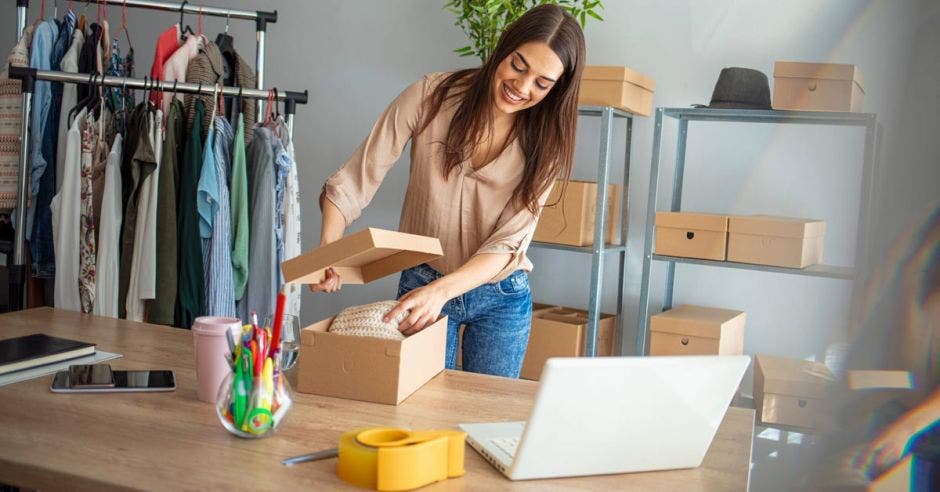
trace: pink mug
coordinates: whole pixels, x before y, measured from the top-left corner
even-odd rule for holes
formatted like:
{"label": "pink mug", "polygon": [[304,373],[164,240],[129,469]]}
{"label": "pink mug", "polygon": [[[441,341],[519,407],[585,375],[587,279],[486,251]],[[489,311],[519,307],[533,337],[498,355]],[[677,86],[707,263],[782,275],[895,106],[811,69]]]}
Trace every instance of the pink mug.
{"label": "pink mug", "polygon": [[194,334],[195,354],[195,362],[197,385],[197,398],[203,402],[215,403],[220,384],[231,370],[228,364],[226,356],[231,353],[226,338],[226,331],[231,331],[234,340],[239,340],[242,328],[242,323],[238,318],[216,317],[203,316],[195,319],[192,329]]}

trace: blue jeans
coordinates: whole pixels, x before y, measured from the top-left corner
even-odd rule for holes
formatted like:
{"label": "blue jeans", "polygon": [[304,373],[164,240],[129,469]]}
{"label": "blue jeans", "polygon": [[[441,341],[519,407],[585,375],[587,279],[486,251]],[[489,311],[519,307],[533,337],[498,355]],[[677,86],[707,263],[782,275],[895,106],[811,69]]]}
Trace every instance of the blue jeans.
{"label": "blue jeans", "polygon": [[[500,282],[485,284],[447,302],[441,312],[448,317],[446,364],[447,369],[456,369],[458,338],[460,325],[466,325],[462,342],[462,367],[464,371],[508,377],[518,378],[526,350],[531,324],[531,314],[532,304],[527,272],[519,270]],[[411,290],[428,284],[441,277],[440,273],[425,264],[401,272],[398,294],[399,298]]]}

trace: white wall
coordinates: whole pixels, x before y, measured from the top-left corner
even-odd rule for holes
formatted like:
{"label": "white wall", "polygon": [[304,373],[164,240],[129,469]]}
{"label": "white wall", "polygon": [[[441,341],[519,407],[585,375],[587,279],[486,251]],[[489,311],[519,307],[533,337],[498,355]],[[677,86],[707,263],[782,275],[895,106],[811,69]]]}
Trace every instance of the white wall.
{"label": "white wall", "polygon": [[[828,61],[858,64],[866,80],[865,111],[878,114],[886,132],[879,181],[885,208],[876,219],[883,236],[890,237],[936,192],[936,112],[904,96],[915,92],[931,97],[936,109],[937,39],[936,3],[928,1],[796,0],[787,2],[726,0],[694,1],[607,0],[603,23],[592,22],[587,29],[588,63],[629,65],[657,80],[655,106],[684,106],[708,101],[719,70],[730,65],[756,68],[772,77],[774,60]],[[296,125],[306,249],[317,245],[320,222],[317,201],[321,184],[356,147],[386,104],[403,88],[424,73],[469,66],[474,60],[456,57],[451,51],[466,41],[438,0],[368,1],[237,1],[216,3],[237,8],[277,8],[281,19],[269,29],[265,85],[310,92],[310,104],[298,107]],[[685,209],[715,212],[768,213],[822,218],[829,222],[825,262],[843,265],[853,264],[863,137],[861,130],[801,126],[791,127],[692,123],[688,142]],[[820,357],[827,342],[840,337],[851,289],[847,282],[687,266],[677,268],[676,301],[743,309],[749,313],[745,348],[748,353],[766,352],[801,357]],[[632,351],[642,254],[652,138],[652,119],[636,118],[631,173],[627,275],[625,353]],[[586,306],[590,258],[552,251],[533,250],[532,290],[536,301]],[[303,322],[313,322],[349,305],[395,296],[396,277],[365,286],[349,286],[336,296],[304,294]],[[396,228],[407,175],[407,151],[366,212],[354,226]],[[138,76],[147,72],[157,34],[177,19],[175,15],[132,10],[128,13],[132,35],[138,50]],[[581,118],[575,178],[590,179],[596,171],[598,121]],[[237,47],[251,60],[254,52],[253,23],[232,22]],[[615,311],[616,261],[608,260],[603,310]],[[674,157],[675,122],[666,121],[662,163],[668,169]],[[6,22],[0,39],[12,41],[13,1],[0,7]],[[224,19],[205,19],[204,29],[213,37],[225,24]],[[660,191],[668,192],[672,175],[663,173]],[[932,63],[932,72],[923,73],[910,65]],[[623,155],[622,136],[614,143],[614,155]],[[612,178],[622,178],[622,162],[615,163]],[[120,22],[120,9],[111,8],[110,20]],[[655,285],[662,285],[662,268],[655,269]],[[34,0],[31,19],[35,17],[39,2]],[[669,206],[665,192],[659,208]],[[905,161],[893,158],[906,149]],[[195,16],[186,17],[195,28]]]}

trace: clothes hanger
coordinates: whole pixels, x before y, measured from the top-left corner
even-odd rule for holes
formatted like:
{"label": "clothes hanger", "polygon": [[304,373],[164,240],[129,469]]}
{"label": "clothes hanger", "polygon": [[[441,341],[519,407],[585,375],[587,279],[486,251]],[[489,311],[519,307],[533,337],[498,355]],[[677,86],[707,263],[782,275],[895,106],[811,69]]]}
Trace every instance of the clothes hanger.
{"label": "clothes hanger", "polygon": [[127,0],[124,0],[122,7],[122,27],[121,29],[124,33],[128,44],[128,49],[129,49],[128,53],[132,53],[134,50],[129,33],[127,26],[126,12],[127,4]]}
{"label": "clothes hanger", "polygon": [[[233,37],[228,34],[229,33],[230,17],[231,13],[230,9],[226,17],[226,24],[224,32],[218,34],[215,43],[221,51],[222,55],[228,57],[230,64],[235,60],[235,53],[233,43]],[[233,73],[234,71],[234,64],[233,66]]]}
{"label": "clothes hanger", "polygon": [[86,85],[90,86],[89,94],[85,96],[82,100],[76,102],[75,106],[73,106],[69,112],[67,121],[71,124],[78,112],[79,112],[90,102],[89,98],[93,93],[93,78],[97,75],[96,71],[89,74],[88,82],[87,80]]}
{"label": "clothes hanger", "polygon": [[184,17],[185,12],[184,10],[189,1],[185,0],[181,3],[180,10],[180,19],[179,24],[181,33],[181,37],[187,34],[194,34],[190,26],[183,27]]}

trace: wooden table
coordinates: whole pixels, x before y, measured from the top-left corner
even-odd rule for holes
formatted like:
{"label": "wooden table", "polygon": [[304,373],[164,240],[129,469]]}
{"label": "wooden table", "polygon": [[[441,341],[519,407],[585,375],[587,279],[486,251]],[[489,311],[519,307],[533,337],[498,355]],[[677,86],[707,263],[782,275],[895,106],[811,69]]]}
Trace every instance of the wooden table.
{"label": "wooden table", "polygon": [[[360,427],[453,428],[459,423],[527,419],[538,383],[445,370],[398,407],[295,393],[295,405],[280,431],[271,438],[245,441],[227,433],[216,418],[213,406],[196,400],[192,335],[189,331],[42,308],[0,316],[0,339],[40,333],[97,343],[100,350],[122,353],[124,357],[110,362],[117,369],[173,369],[179,387],[174,393],[54,394],[49,391],[50,376],[0,388],[0,482],[28,488],[81,490],[107,488],[249,490],[310,488],[315,490],[352,488],[337,478],[334,459],[286,467],[280,464],[281,459],[335,446],[342,431]],[[466,476],[431,485],[428,490],[587,490],[743,490],[747,489],[754,424],[753,410],[730,408],[700,468],[687,470],[517,482],[507,480],[468,446],[466,454]]]}

